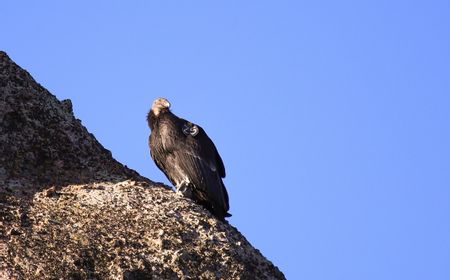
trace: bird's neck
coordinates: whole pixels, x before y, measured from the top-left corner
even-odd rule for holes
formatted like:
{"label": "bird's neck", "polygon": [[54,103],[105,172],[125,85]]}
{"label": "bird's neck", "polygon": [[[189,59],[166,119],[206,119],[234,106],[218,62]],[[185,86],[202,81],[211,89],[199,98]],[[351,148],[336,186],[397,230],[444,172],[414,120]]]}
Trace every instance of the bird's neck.
{"label": "bird's neck", "polygon": [[152,130],[157,126],[158,126],[161,119],[165,117],[169,114],[172,114],[170,110],[165,108],[158,111],[156,115],[153,110],[150,110],[147,117],[148,124],[151,130]]}

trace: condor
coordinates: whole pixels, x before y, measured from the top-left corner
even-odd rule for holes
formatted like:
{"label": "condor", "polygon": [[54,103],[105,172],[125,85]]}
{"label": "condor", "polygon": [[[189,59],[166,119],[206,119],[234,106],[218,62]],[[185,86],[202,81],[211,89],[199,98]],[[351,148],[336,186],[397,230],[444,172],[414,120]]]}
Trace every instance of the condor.
{"label": "condor", "polygon": [[163,98],[159,98],[154,101],[151,109],[148,115],[147,120],[151,130],[149,141],[151,156],[158,167],[182,195],[190,198],[206,208],[220,220],[232,216],[228,213],[229,207],[229,201],[227,191],[222,180],[225,176],[225,168],[221,158],[213,142],[201,127],[188,121],[178,117],[169,110],[171,105],[167,99]]}

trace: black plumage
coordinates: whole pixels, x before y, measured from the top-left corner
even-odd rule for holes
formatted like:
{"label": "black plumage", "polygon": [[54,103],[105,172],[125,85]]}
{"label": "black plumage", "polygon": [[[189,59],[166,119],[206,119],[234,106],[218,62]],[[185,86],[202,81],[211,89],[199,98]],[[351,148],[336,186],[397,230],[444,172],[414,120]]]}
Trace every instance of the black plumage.
{"label": "black plumage", "polygon": [[151,131],[149,139],[149,144],[152,157],[159,169],[165,174],[172,184],[176,187],[177,191],[192,199],[206,208],[222,221],[226,217],[232,216],[228,213],[229,207],[229,201],[227,191],[222,180],[225,176],[225,168],[222,160],[214,144],[202,128],[197,125],[178,117],[170,111],[170,104],[168,100],[163,98],[155,99],[147,118]]}

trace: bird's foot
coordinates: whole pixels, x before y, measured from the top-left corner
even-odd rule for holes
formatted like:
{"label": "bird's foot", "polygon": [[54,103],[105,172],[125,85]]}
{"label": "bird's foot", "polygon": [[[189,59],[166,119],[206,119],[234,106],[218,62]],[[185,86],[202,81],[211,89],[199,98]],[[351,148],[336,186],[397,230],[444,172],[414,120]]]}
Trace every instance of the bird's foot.
{"label": "bird's foot", "polygon": [[191,200],[193,196],[191,187],[187,184],[180,184],[180,185],[176,187],[176,193],[184,197],[191,198]]}

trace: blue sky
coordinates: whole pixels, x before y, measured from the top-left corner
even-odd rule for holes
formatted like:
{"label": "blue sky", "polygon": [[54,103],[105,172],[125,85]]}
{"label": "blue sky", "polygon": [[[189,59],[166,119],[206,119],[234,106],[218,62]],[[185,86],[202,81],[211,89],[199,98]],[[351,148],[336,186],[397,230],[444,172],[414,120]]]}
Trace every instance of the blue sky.
{"label": "blue sky", "polygon": [[71,98],[76,116],[118,160],[153,180],[168,182],[150,159],[147,143],[149,131],[145,119],[153,99],[161,96],[169,98],[176,114],[201,125],[215,142],[227,168],[226,185],[229,191],[232,217],[229,222],[235,226],[291,279],[450,279],[450,62],[450,3],[446,1],[129,1],[78,1],[70,3],[59,1],[3,1],[0,11],[0,48],[60,99]]}

